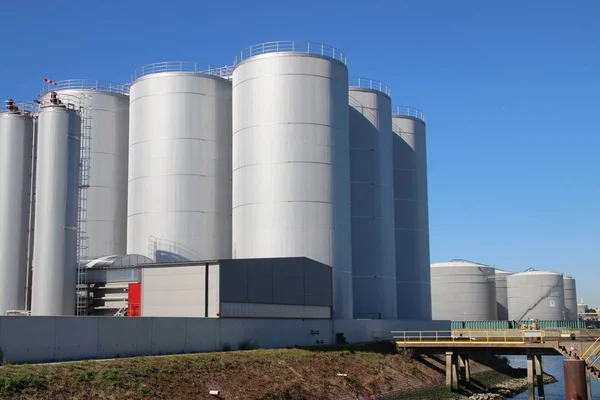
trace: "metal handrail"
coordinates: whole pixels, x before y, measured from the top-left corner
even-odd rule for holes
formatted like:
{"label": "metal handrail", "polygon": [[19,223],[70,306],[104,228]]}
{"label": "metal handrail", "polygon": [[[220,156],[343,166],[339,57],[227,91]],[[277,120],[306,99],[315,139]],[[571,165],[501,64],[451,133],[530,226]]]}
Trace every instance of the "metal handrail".
{"label": "metal handrail", "polygon": [[84,79],[71,79],[67,80],[55,81],[52,85],[46,84],[41,91],[41,95],[44,95],[50,92],[65,90],[92,90],[127,95],[129,94],[129,84],[123,84],[107,81]]}
{"label": "metal handrail", "polygon": [[[19,101],[9,100],[5,100],[0,103],[0,113],[15,114],[26,114],[37,113],[39,110],[39,106],[32,102]],[[19,110],[14,110],[9,109],[8,102],[12,102],[11,106],[16,106]]]}
{"label": "metal handrail", "polygon": [[524,344],[535,335],[543,342],[545,335],[545,331],[541,330],[531,331],[510,331],[505,330],[501,331],[390,331],[394,340],[398,343],[403,344],[465,344],[474,345],[497,344]]}
{"label": "metal handrail", "polygon": [[383,82],[367,78],[355,77],[351,77],[349,80],[349,86],[352,87],[362,88],[379,91],[387,95],[387,96],[391,96],[391,92],[388,86],[385,84]]}
{"label": "metal handrail", "polygon": [[425,121],[425,117],[422,111],[416,108],[411,107],[407,106],[394,106],[392,110],[392,114],[395,115],[399,115],[413,117],[423,121]]}
{"label": "metal handrail", "polygon": [[268,53],[301,53],[318,55],[334,59],[346,64],[346,57],[340,50],[328,45],[314,42],[304,41],[274,41],[254,45],[244,49],[234,58],[234,66],[249,58]]}
{"label": "metal handrail", "polygon": [[230,77],[233,69],[233,66],[217,66],[205,63],[199,63],[188,61],[167,61],[165,62],[160,62],[144,65],[133,71],[132,78],[132,82],[144,76],[158,73],[173,72],[187,72],[217,76],[223,78]]}
{"label": "metal handrail", "polygon": [[[600,335],[594,342],[593,344],[589,346],[585,352],[581,355],[581,359],[582,359],[587,362],[588,359],[592,357],[599,351],[600,351]],[[590,356],[586,357],[586,354],[587,356],[589,351],[589,355]]]}

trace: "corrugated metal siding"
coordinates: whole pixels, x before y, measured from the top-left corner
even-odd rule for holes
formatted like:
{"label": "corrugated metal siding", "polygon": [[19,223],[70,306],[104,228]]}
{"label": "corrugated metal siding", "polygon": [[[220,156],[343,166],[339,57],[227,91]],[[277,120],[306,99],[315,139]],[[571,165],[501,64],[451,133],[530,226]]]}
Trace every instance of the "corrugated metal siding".
{"label": "corrugated metal siding", "polygon": [[221,302],[220,317],[231,318],[235,317],[244,318],[288,318],[311,319],[327,319],[331,318],[331,308],[327,306],[282,305],[278,304],[235,303]]}
{"label": "corrugated metal siding", "polygon": [[253,259],[221,260],[220,298],[221,302],[244,303],[301,305],[332,306],[332,268],[328,266],[306,258],[276,258],[272,259]]}

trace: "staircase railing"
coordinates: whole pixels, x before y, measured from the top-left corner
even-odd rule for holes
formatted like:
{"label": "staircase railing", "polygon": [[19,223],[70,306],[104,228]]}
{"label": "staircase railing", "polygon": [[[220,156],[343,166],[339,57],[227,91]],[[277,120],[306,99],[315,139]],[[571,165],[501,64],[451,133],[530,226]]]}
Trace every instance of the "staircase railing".
{"label": "staircase railing", "polygon": [[[598,353],[600,353],[600,335],[594,342],[591,346],[589,346],[587,350],[582,354],[581,359],[585,361],[590,366],[598,362],[598,360],[600,356]],[[590,364],[590,362],[595,356],[595,358]]]}

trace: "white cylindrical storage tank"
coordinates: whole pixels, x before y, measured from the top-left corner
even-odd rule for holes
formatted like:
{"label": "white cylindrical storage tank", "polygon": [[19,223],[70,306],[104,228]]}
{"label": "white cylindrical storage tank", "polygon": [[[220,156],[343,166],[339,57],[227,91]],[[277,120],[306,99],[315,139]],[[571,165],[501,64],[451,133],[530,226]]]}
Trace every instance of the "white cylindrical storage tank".
{"label": "white cylindrical storage tank", "polygon": [[520,273],[517,273],[507,277],[507,288],[509,320],[519,321],[532,319],[545,320],[564,320],[565,316],[564,287],[562,274],[552,272],[532,270]]}
{"label": "white cylindrical storage tank", "polygon": [[38,127],[38,138],[35,220],[33,260],[32,302],[32,315],[73,315],[75,311],[75,299],[77,256],[78,213],[81,118],[77,110],[80,106],[63,99],[63,105],[43,103],[40,109]]}
{"label": "white cylindrical storage tank", "polygon": [[490,320],[497,320],[497,314],[495,276],[495,269],[487,265],[464,260],[453,260],[449,262],[435,263],[431,265],[432,315],[433,320],[475,321]]}
{"label": "white cylindrical storage tank", "polygon": [[91,80],[74,79],[55,82],[57,86],[49,86],[50,90],[56,91],[61,96],[67,95],[80,97],[82,105],[86,110],[86,118],[82,135],[82,144],[85,148],[81,155],[89,159],[82,161],[85,168],[82,172],[82,177],[86,186],[86,200],[83,204],[85,221],[81,226],[86,230],[80,234],[85,238],[81,244],[84,248],[80,249],[80,255],[96,256],[126,253],[127,215],[127,190],[129,107],[128,86],[111,82]]}
{"label": "white cylindrical storage tank", "polygon": [[430,320],[432,315],[429,234],[427,173],[426,136],[426,127],[423,113],[415,108],[403,106],[396,106],[392,108],[393,153],[394,202],[395,224],[396,280],[398,319]]}
{"label": "white cylindrical storage tank", "polygon": [[497,316],[498,320],[508,320],[508,308],[507,285],[507,277],[513,274],[507,271],[496,269],[495,272],[496,296],[497,308]]}
{"label": "white cylindrical storage tank", "polygon": [[350,111],[350,165],[353,281],[354,314],[355,318],[397,319],[396,280],[396,256],[394,234],[394,206],[393,183],[393,141],[390,92],[387,86],[380,82],[364,78],[351,78],[350,82],[349,97]]}
{"label": "white cylindrical storage tank", "polygon": [[135,71],[130,91],[130,104],[127,239],[127,253],[144,255],[159,262],[231,258],[231,82],[219,76],[222,71],[188,62],[166,62],[144,66]]}
{"label": "white cylindrical storage tank", "polygon": [[568,320],[578,320],[577,300],[576,285],[576,281],[573,277],[569,276],[564,276],[563,279],[564,291],[565,307],[566,313],[565,318]]}
{"label": "white cylindrical storage tank", "polygon": [[348,73],[343,54],[338,50],[322,44],[290,41],[267,43],[246,48],[237,58],[233,78],[233,258],[307,257],[333,267],[334,318],[352,318],[352,262],[351,258],[348,105]]}
{"label": "white cylindrical storage tank", "polygon": [[28,265],[28,242],[33,156],[34,117],[31,108],[26,108],[22,105],[9,100],[0,112],[0,260],[0,315],[4,315],[7,310],[25,310],[26,276]]}

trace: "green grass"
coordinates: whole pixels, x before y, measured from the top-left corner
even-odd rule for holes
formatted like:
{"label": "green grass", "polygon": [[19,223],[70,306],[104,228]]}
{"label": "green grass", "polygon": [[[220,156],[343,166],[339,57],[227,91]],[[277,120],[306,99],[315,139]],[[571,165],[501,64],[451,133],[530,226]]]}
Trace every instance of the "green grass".
{"label": "green grass", "polygon": [[[215,353],[132,358],[115,360],[79,362],[47,365],[11,365],[0,367],[0,399],[86,399],[90,398],[121,399],[204,399],[210,389],[219,389],[225,398],[236,398],[266,400],[334,399],[342,397],[370,397],[392,391],[422,386],[427,388],[403,398],[452,399],[451,395],[438,386],[444,381],[441,374],[426,367],[409,355],[397,351],[393,343],[378,343],[365,346],[339,346],[308,348],[234,351]],[[478,379],[487,384],[507,378],[478,374]],[[339,372],[348,376],[338,376]]]}

